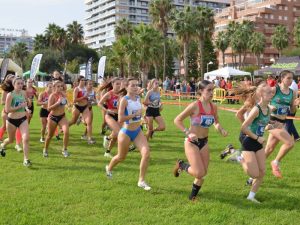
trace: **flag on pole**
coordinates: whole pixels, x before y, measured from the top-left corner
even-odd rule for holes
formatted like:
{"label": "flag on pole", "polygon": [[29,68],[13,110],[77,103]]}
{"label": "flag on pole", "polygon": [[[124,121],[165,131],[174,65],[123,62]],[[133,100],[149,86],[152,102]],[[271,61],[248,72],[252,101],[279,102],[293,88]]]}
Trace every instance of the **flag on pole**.
{"label": "flag on pole", "polygon": [[1,64],[1,70],[0,77],[1,83],[5,78],[7,73],[9,62],[9,58],[4,58]]}
{"label": "flag on pole", "polygon": [[89,80],[92,80],[92,63],[93,59],[92,57],[90,58],[89,59],[87,63],[85,74],[85,78]]}
{"label": "flag on pole", "polygon": [[30,79],[34,79],[34,78],[37,73],[39,69],[40,64],[43,54],[37,54],[33,59],[31,66],[30,75]]}
{"label": "flag on pole", "polygon": [[102,79],[103,80],[105,69],[106,56],[102,56],[99,61],[98,68],[98,74],[97,72],[98,79],[98,83],[101,83]]}

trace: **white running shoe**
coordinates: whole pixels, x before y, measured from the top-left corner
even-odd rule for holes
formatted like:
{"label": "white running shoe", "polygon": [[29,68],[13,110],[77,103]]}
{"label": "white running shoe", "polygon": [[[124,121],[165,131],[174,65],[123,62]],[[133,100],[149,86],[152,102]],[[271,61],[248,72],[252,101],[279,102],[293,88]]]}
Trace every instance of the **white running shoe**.
{"label": "white running shoe", "polygon": [[65,151],[62,151],[62,155],[66,158],[70,156],[69,152],[67,150],[63,150]]}
{"label": "white running shoe", "polygon": [[45,142],[45,139],[44,138],[40,138],[40,142],[43,143]]}
{"label": "white running shoe", "polygon": [[89,145],[90,144],[95,144],[97,142],[92,138],[87,141]]}
{"label": "white running shoe", "polygon": [[103,146],[106,150],[107,149],[109,145],[109,141],[108,136],[104,136],[103,141]]}
{"label": "white running shoe", "polygon": [[43,157],[46,158],[49,156],[48,153],[48,151],[44,150],[43,151]]}
{"label": "white running shoe", "polygon": [[22,149],[20,145],[16,144],[15,147],[15,148],[18,152],[22,152]]}
{"label": "white running shoe", "polygon": [[108,165],[105,166],[106,175],[110,180],[112,177],[112,171],[109,171],[108,169]]}
{"label": "white running shoe", "polygon": [[138,183],[138,187],[142,188],[147,191],[151,190],[151,187],[144,181],[139,181]]}
{"label": "white running shoe", "polygon": [[82,135],[81,138],[81,140],[87,140],[87,136],[86,135]]}
{"label": "white running shoe", "polygon": [[251,201],[257,204],[261,204],[261,202],[254,198],[248,198],[247,196],[247,200]]}
{"label": "white running shoe", "polygon": [[104,153],[104,157],[111,158],[112,158],[114,157],[110,154],[112,153],[106,152]]}

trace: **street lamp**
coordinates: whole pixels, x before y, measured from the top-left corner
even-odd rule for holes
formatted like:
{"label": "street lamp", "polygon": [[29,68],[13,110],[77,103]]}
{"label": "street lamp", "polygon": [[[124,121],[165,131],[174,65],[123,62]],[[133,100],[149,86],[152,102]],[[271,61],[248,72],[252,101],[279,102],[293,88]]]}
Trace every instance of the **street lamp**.
{"label": "street lamp", "polygon": [[214,64],[213,63],[211,60],[208,64],[207,62],[207,73],[208,71],[209,64],[210,65]]}

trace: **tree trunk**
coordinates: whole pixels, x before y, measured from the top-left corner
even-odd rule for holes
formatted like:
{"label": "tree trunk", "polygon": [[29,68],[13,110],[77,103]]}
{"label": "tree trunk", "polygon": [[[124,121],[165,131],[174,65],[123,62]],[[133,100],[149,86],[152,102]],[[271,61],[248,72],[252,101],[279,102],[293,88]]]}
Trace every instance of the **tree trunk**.
{"label": "tree trunk", "polygon": [[199,49],[198,49],[200,58],[200,62],[201,72],[200,70],[201,79],[204,80],[204,37],[200,37],[202,38],[199,38]]}
{"label": "tree trunk", "polygon": [[149,70],[147,65],[143,65],[145,66],[142,66],[141,70],[142,78],[142,83],[143,81],[142,87],[145,88],[147,87],[148,78],[148,74]]}
{"label": "tree trunk", "polygon": [[132,64],[130,59],[128,62],[128,66],[127,64],[128,68],[128,77],[131,77],[132,75]]}
{"label": "tree trunk", "polygon": [[260,54],[257,54],[256,56],[258,68],[260,69]]}
{"label": "tree trunk", "polygon": [[222,51],[222,57],[223,65],[223,69],[225,66],[225,51]]}
{"label": "tree trunk", "polygon": [[164,37],[164,46],[163,44],[164,49],[163,56],[164,58],[163,61],[164,59],[163,64],[163,82],[165,80],[166,72],[166,34]]}
{"label": "tree trunk", "polygon": [[236,54],[234,54],[234,64],[233,68],[237,68],[237,65],[236,67],[237,63]]}
{"label": "tree trunk", "polygon": [[120,67],[120,76],[124,78],[124,62],[121,62]]}
{"label": "tree trunk", "polygon": [[157,63],[154,63],[155,74],[155,78],[158,79],[159,79],[158,67]]}
{"label": "tree trunk", "polygon": [[241,62],[242,54],[240,53],[238,53],[239,59],[239,69],[241,69]]}
{"label": "tree trunk", "polygon": [[184,76],[187,77],[188,75],[188,43],[186,42],[184,42]]}

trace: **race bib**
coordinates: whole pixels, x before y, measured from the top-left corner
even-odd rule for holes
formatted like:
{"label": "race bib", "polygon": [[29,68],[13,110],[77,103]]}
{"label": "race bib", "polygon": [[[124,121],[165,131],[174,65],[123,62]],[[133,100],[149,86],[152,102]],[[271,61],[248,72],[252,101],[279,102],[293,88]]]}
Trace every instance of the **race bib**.
{"label": "race bib", "polygon": [[259,125],[256,131],[256,135],[261,136],[265,135],[264,134],[265,128],[265,126],[263,126]]}
{"label": "race bib", "polygon": [[201,118],[201,124],[200,122],[201,127],[207,128],[211,126],[215,121],[214,116],[210,115],[202,115]]}
{"label": "race bib", "polygon": [[285,106],[281,105],[282,106],[278,106],[277,110],[277,114],[280,115],[287,115],[289,111],[290,107],[289,106]]}

